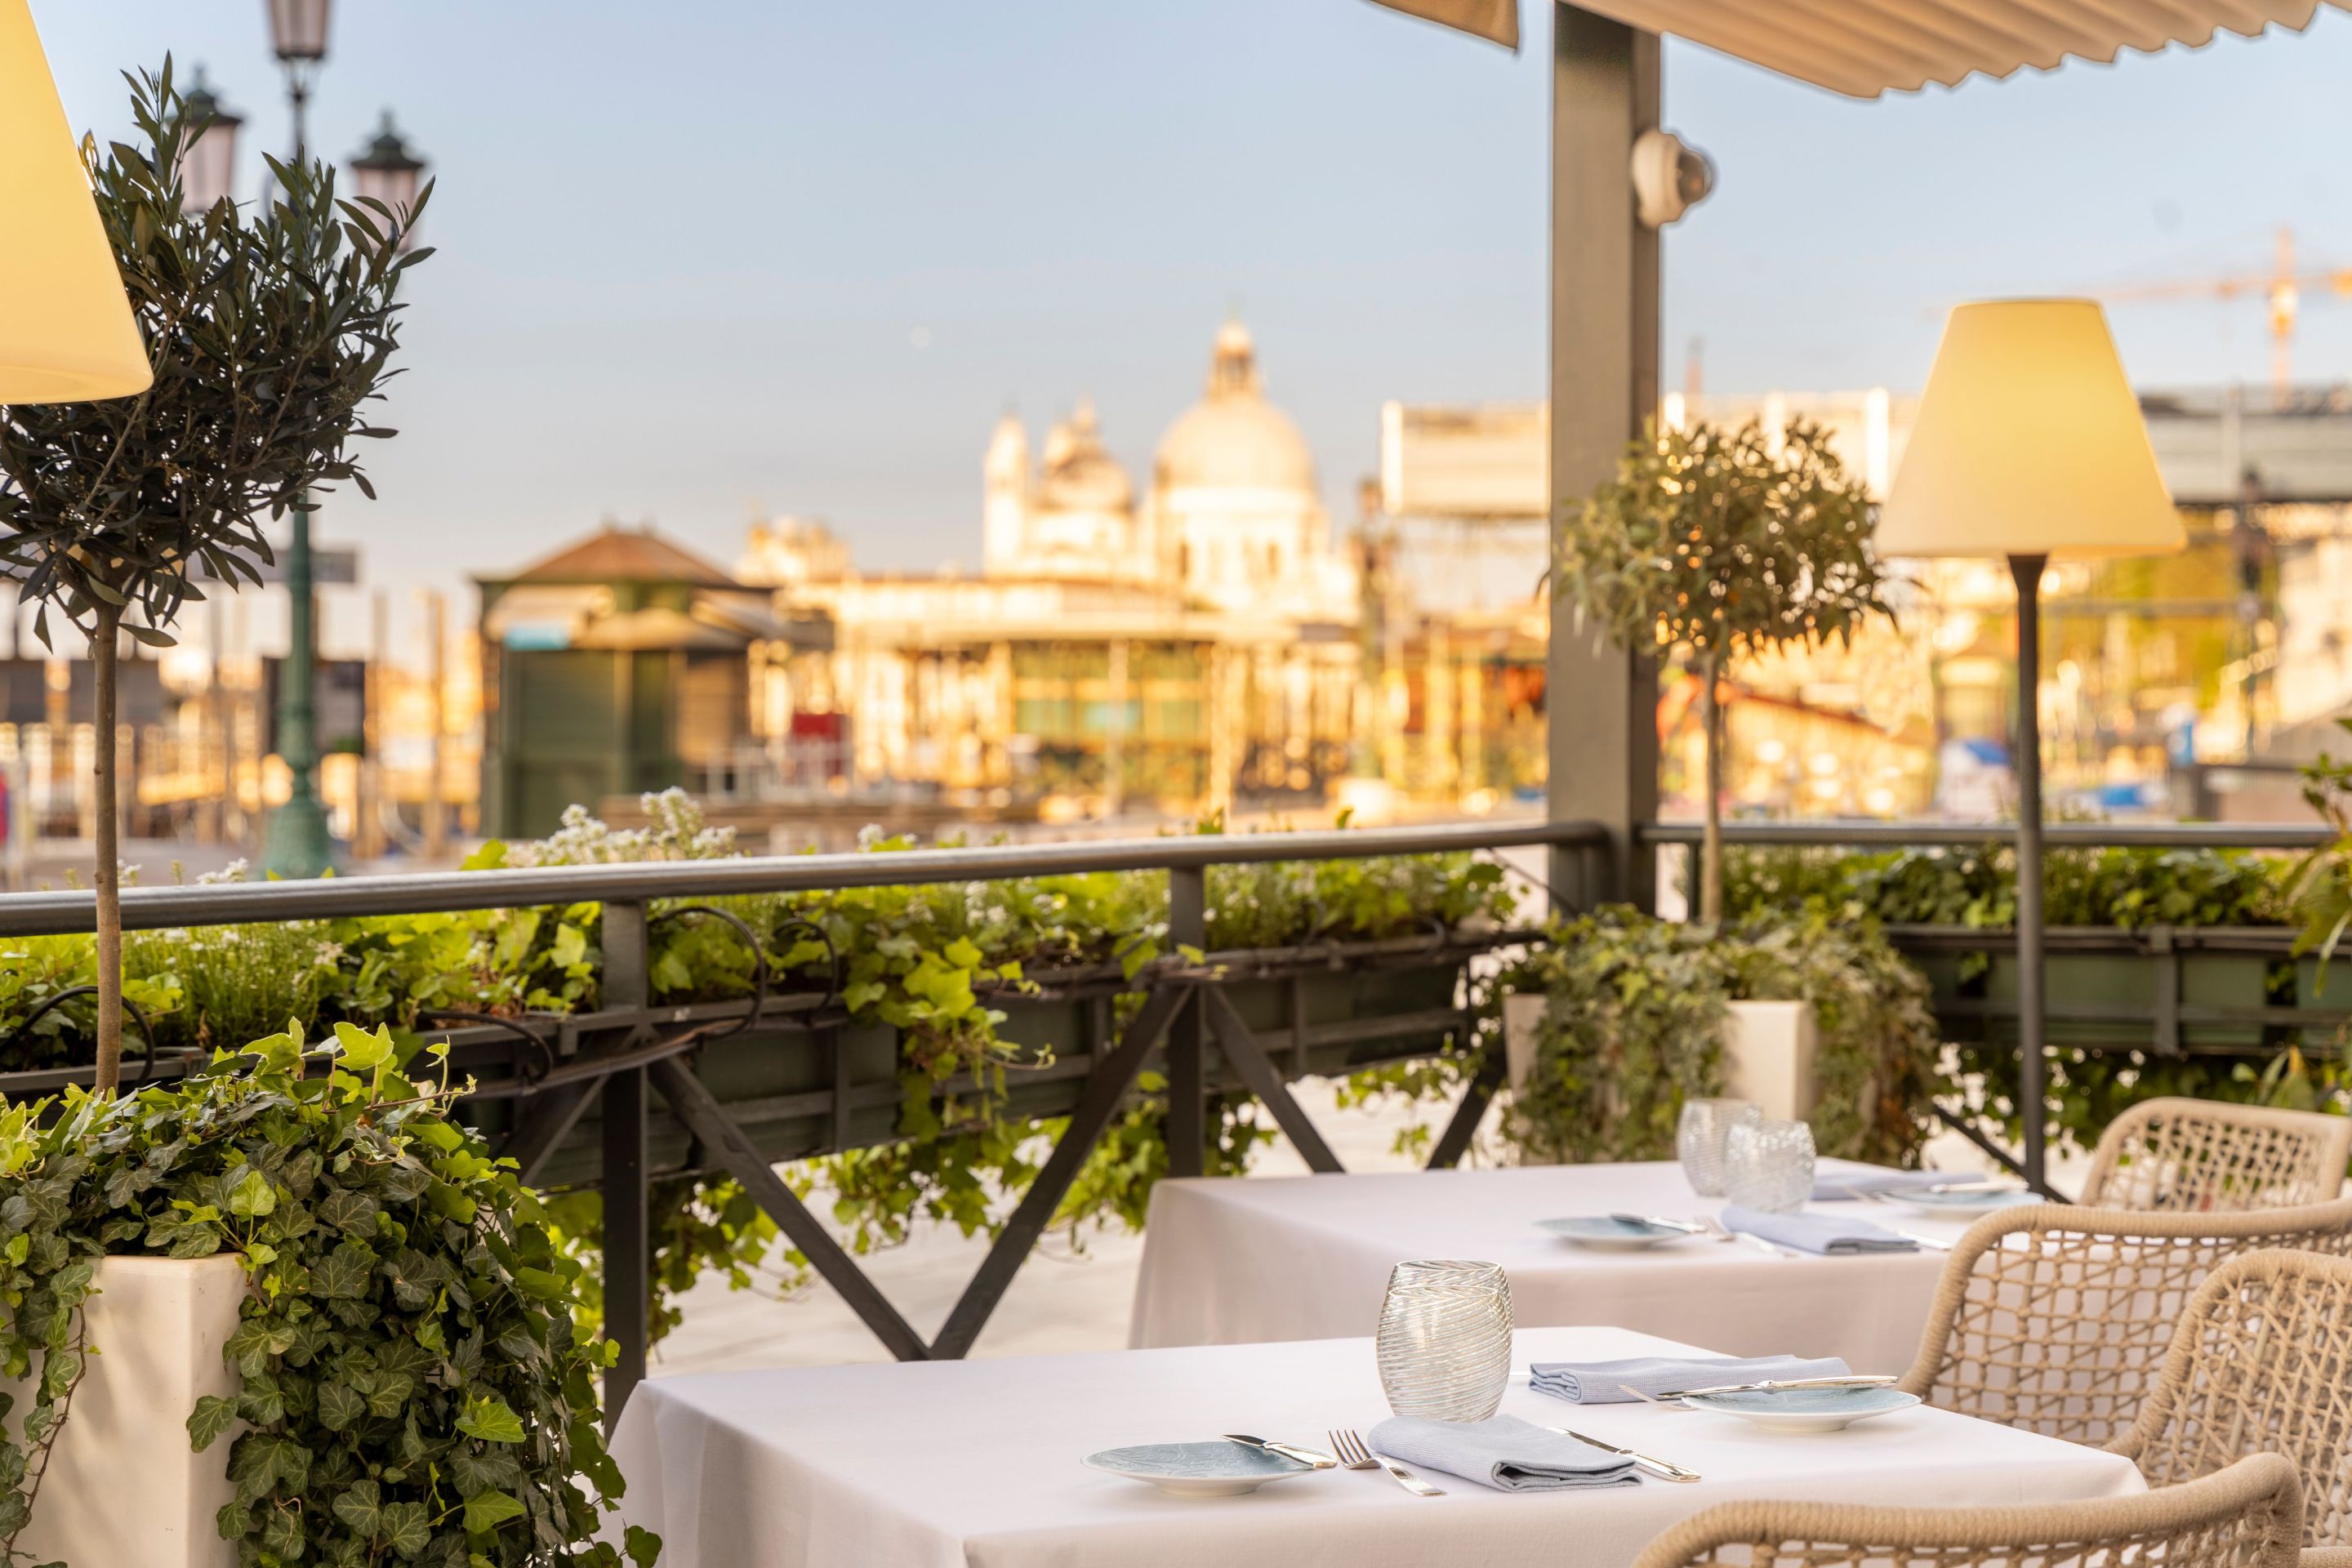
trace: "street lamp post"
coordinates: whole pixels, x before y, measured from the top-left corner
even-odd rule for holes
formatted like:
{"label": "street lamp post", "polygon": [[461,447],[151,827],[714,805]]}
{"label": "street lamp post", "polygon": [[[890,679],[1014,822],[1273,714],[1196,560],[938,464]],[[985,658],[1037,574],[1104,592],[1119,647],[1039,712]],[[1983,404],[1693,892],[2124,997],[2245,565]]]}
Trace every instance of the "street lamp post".
{"label": "street lamp post", "polygon": [[[316,603],[310,545],[311,500],[307,491],[293,506],[286,572],[289,605],[289,646],[278,693],[278,750],[290,773],[289,798],[271,815],[264,865],[271,874],[287,878],[315,878],[332,868],[333,848],[325,810],[317,790],[318,756],[315,716]],[[307,107],[313,77],[325,58],[330,0],[268,0],[273,47],[285,75],[292,129],[294,163],[300,164],[307,153]]]}
{"label": "street lamp post", "polygon": [[[316,714],[316,600],[311,539],[312,502],[308,493],[293,508],[285,570],[289,603],[289,647],[278,695],[278,750],[291,774],[289,799],[271,816],[264,863],[270,873],[288,878],[315,878],[331,868],[334,848],[316,782],[319,762]],[[307,156],[307,107],[315,73],[325,58],[331,0],[267,0],[274,50],[285,74],[297,163]],[[356,194],[383,201],[399,213],[413,205],[424,164],[401,141],[387,111],[382,132],[352,166]]]}

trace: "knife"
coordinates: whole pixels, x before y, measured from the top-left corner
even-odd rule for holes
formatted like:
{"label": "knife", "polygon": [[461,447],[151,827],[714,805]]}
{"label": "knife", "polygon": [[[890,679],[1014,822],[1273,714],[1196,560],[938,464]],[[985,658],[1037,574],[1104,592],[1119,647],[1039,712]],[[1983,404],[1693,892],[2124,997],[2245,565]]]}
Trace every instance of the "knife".
{"label": "knife", "polygon": [[1607,1216],[1613,1221],[1623,1224],[1651,1226],[1694,1235],[1707,1235],[1707,1227],[1703,1225],[1660,1216],[1639,1215],[1628,1213],[1616,1213]]}
{"label": "knife", "polygon": [[1221,1435],[1224,1439],[1244,1446],[1276,1454],[1318,1469],[1337,1467],[1338,1461],[1330,1456],[1305,1447],[1247,1435],[1227,1433]]}
{"label": "knife", "polygon": [[1889,1386],[1899,1381],[1896,1376],[1888,1374],[1854,1374],[1843,1376],[1783,1380],[1770,1380],[1662,1392],[1654,1397],[1663,1401],[1742,1392],[1768,1392],[1815,1388]]}
{"label": "knife", "polygon": [[1623,1457],[1639,1468],[1669,1480],[1683,1482],[1696,1482],[1703,1479],[1698,1473],[1630,1448],[1622,1447],[1565,1427],[1545,1427],[1591,1447]]}

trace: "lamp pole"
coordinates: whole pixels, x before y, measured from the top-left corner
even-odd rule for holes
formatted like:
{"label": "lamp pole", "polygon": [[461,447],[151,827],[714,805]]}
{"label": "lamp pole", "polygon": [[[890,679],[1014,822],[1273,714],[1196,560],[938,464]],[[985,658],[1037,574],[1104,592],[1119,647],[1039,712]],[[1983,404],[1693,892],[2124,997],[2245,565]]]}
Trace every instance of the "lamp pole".
{"label": "lamp pole", "polygon": [[2018,946],[2019,1078],[2017,1103],[2021,1123],[2021,1164],[2026,1182],[2036,1190],[2046,1190],[2046,1059],[2044,1047],[2043,824],[2038,704],[2039,673],[2039,587],[2049,557],[2035,553],[2008,557],[2015,585],[2017,622],[2017,714],[2015,731],[2018,800],[2014,930]]}
{"label": "lamp pole", "polygon": [[[268,872],[288,879],[314,879],[332,868],[333,847],[325,809],[317,791],[316,689],[316,605],[310,533],[313,505],[307,490],[293,506],[286,572],[289,605],[289,645],[278,694],[278,750],[290,773],[289,799],[271,815],[264,862]],[[307,153],[307,108],[313,74],[325,58],[329,0],[270,0],[269,12],[274,50],[284,71],[291,121],[294,163],[299,166]]]}

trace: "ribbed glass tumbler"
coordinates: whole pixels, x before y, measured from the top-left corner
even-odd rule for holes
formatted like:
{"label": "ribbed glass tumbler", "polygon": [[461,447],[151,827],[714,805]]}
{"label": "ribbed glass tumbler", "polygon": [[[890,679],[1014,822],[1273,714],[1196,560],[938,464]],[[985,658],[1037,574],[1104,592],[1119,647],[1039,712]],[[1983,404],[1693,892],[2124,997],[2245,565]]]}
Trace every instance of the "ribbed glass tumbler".
{"label": "ribbed glass tumbler", "polygon": [[1695,1194],[1701,1196],[1721,1196],[1726,1193],[1726,1139],[1732,1126],[1761,1121],[1761,1108],[1743,1100],[1695,1098],[1685,1100],[1681,1110],[1675,1146],[1685,1174]]}
{"label": "ribbed glass tumbler", "polygon": [[1727,1134],[1726,1144],[1726,1190],[1730,1203],[1759,1212],[1793,1213],[1801,1209],[1811,1194],[1815,1174],[1815,1146],[1811,1128],[1805,1121],[1764,1120],[1736,1126]]}
{"label": "ribbed glass tumbler", "polygon": [[1377,1360],[1384,1391],[1394,1414],[1457,1422],[1480,1421],[1495,1414],[1505,1392],[1511,1363],[1512,1312],[1507,1275],[1497,1264],[1469,1261],[1425,1260],[1400,1262],[1391,1271],[1377,1334]]}

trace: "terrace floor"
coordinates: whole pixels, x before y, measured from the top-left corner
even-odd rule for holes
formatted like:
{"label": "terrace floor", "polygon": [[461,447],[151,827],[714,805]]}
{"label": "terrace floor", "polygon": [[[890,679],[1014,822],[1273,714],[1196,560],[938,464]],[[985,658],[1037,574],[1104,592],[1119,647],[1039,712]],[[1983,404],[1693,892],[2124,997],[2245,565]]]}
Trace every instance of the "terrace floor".
{"label": "terrace floor", "polygon": [[[852,1311],[821,1282],[793,1300],[782,1301],[709,1278],[682,1299],[683,1323],[653,1351],[649,1374],[885,1361],[887,1353]],[[1123,1349],[1143,1237],[1115,1232],[1089,1237],[1083,1255],[1073,1255],[1065,1240],[1053,1239],[1024,1266],[976,1345],[974,1356],[1014,1356]],[[987,1249],[985,1237],[967,1240],[950,1227],[930,1227],[901,1247],[861,1260],[868,1272],[920,1333],[935,1333]],[[1403,1170],[1419,1163],[1391,1152],[1392,1136],[1409,1121],[1404,1110],[1339,1110],[1326,1080],[1298,1083],[1297,1095],[1349,1172]],[[1308,1173],[1286,1142],[1278,1141],[1260,1151],[1251,1179]],[[1983,1158],[1958,1135],[1948,1134],[1929,1145],[1929,1164],[1975,1169]],[[2062,1190],[2074,1191],[2085,1161],[2076,1156],[2053,1159],[2053,1180]],[[1422,1119],[1441,1125],[1444,1113],[1423,1106]]]}

